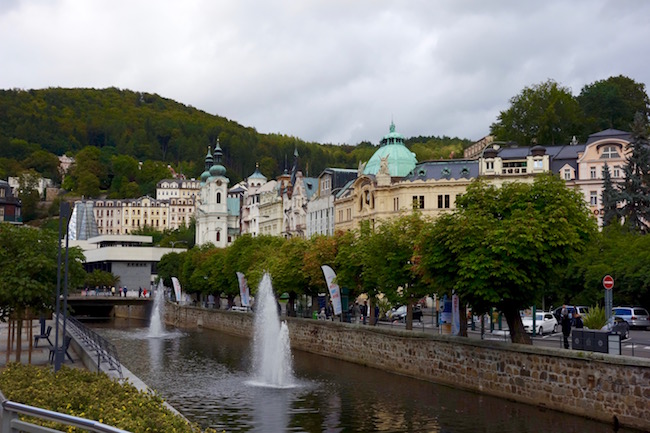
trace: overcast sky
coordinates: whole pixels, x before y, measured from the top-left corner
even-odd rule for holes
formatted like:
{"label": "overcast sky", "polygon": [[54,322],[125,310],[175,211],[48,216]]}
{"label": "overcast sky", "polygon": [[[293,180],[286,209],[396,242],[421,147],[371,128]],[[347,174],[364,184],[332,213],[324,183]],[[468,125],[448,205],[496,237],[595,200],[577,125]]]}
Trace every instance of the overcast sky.
{"label": "overcast sky", "polygon": [[622,74],[644,84],[650,85],[650,2],[633,0],[537,1],[496,1],[266,0],[0,0],[0,88],[40,89],[50,87],[114,87],[157,94],[257,129],[264,133],[280,133],[322,143],[378,142],[394,119],[398,131],[407,137],[420,135],[455,136],[476,140],[489,133],[489,127],[522,89],[551,78],[578,94],[584,85]]}

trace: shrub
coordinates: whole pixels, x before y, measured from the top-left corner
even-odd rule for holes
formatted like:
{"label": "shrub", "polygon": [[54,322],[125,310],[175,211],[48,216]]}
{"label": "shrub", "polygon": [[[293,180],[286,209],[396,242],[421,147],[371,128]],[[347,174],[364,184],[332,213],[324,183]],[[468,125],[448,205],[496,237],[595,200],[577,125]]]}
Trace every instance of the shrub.
{"label": "shrub", "polygon": [[600,330],[606,323],[606,318],[605,309],[597,305],[590,307],[589,312],[583,319],[583,323],[586,328]]}
{"label": "shrub", "polygon": [[[0,373],[0,388],[7,399],[29,405],[66,414],[93,420],[135,433],[142,432],[170,432],[187,433],[201,431],[195,427],[163,405],[163,400],[153,393],[140,391],[128,382],[122,383],[115,381],[103,373],[96,373],[64,366],[56,373],[47,367],[11,363]],[[70,432],[79,432],[83,430],[42,420],[28,419],[33,423]],[[206,429],[205,433],[215,431]]]}

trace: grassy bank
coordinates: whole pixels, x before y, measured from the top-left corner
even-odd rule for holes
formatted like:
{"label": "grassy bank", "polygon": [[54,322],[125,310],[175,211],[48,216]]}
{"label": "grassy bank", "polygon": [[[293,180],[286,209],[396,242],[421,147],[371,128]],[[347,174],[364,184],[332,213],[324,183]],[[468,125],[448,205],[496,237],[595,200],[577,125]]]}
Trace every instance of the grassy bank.
{"label": "grassy bank", "polygon": [[[172,412],[163,405],[163,400],[154,394],[140,391],[130,384],[117,382],[103,373],[96,373],[64,366],[56,373],[49,367],[24,365],[15,363],[7,366],[0,374],[0,389],[9,400],[75,416],[94,420],[135,433],[144,432],[174,432],[179,433],[216,432],[212,429],[202,430]],[[29,420],[45,426],[69,432],[77,432],[82,430],[49,422]]]}

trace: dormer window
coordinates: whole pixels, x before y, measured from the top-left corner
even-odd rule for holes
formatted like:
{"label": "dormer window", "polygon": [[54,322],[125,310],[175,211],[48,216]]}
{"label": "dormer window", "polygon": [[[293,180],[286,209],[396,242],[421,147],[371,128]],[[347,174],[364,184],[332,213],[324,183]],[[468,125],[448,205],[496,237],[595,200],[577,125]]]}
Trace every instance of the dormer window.
{"label": "dormer window", "polygon": [[423,177],[426,175],[426,171],[424,169],[420,169],[418,172],[418,176]]}
{"label": "dormer window", "polygon": [[442,175],[445,177],[449,177],[450,175],[450,169],[448,168],[444,168],[442,171]]}
{"label": "dormer window", "polygon": [[469,169],[467,167],[463,167],[461,170],[461,174],[464,178],[465,177],[469,176]]}
{"label": "dormer window", "polygon": [[602,152],[601,154],[601,158],[604,159],[609,159],[620,158],[620,156],[616,147],[617,146],[610,145],[604,147]]}

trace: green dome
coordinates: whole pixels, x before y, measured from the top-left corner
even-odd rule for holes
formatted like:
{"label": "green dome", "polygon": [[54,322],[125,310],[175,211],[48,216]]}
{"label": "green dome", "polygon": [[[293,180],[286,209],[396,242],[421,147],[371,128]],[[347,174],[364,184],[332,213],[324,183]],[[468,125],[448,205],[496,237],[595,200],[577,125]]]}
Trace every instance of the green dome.
{"label": "green dome", "polygon": [[382,158],[388,158],[388,169],[391,176],[396,177],[405,177],[415,168],[417,161],[415,154],[408,149],[404,144],[404,137],[395,130],[395,125],[391,122],[389,134],[385,135],[382,140],[381,146],[373,155],[367,163],[364,169],[363,174],[375,175],[379,172]]}
{"label": "green dome", "polygon": [[215,160],[213,165],[209,168],[209,173],[211,177],[221,176],[225,176],[226,172],[226,168],[221,164],[222,151],[219,144],[219,140],[217,139],[216,147],[214,153]]}

